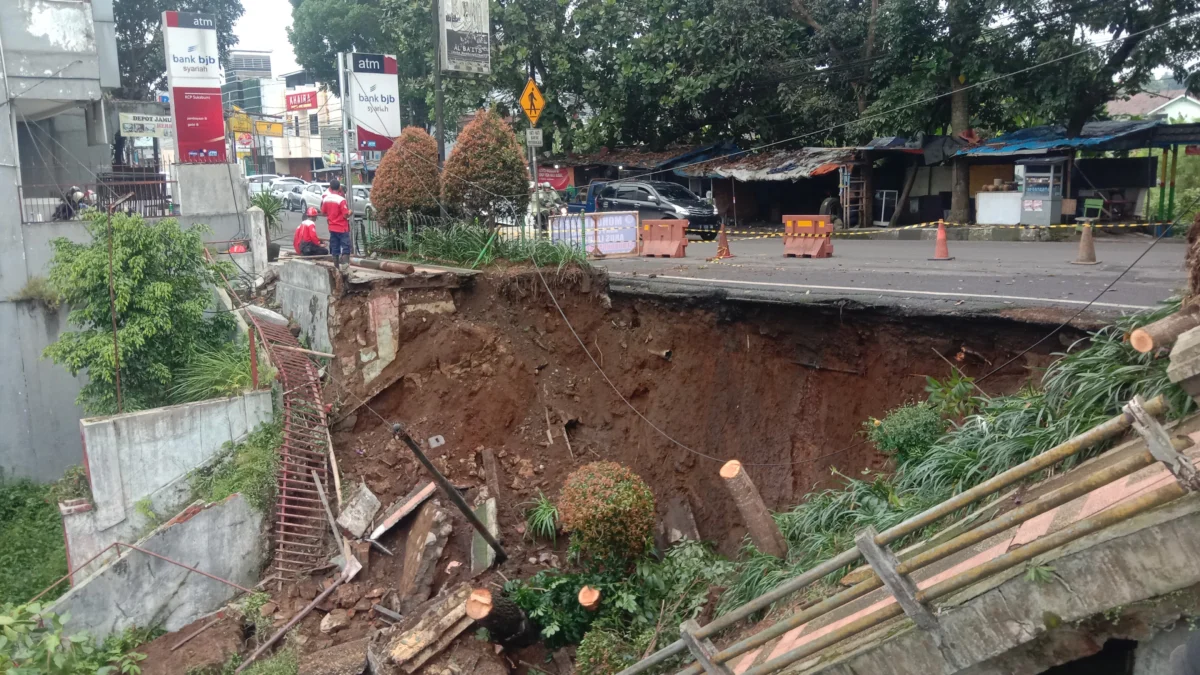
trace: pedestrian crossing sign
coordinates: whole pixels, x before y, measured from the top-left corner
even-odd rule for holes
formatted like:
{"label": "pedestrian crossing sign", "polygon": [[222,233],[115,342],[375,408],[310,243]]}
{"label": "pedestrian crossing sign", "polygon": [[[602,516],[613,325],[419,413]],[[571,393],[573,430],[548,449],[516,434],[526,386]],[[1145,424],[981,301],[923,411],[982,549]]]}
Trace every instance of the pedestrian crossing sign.
{"label": "pedestrian crossing sign", "polygon": [[519,104],[529,120],[532,126],[536,126],[541,114],[545,106],[545,100],[534,80],[530,77],[519,99]]}

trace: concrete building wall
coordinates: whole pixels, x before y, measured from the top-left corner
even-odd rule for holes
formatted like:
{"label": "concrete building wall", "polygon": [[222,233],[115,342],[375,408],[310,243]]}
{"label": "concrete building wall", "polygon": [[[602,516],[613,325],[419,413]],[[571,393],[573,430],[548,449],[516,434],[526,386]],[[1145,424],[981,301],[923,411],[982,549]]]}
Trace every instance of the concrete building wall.
{"label": "concrete building wall", "polygon": [[276,285],[276,300],[279,304],[281,314],[296,321],[312,349],[323,352],[333,352],[329,333],[332,285],[327,268],[306,261],[285,261],[280,268],[280,277]]}
{"label": "concrete building wall", "polygon": [[[219,608],[240,592],[235,588],[138,551],[123,548],[119,557],[77,584],[52,606],[51,611],[60,615],[70,612],[67,628],[72,633],[86,629],[98,641],[132,626],[160,626],[168,631],[174,631]],[[190,507],[176,518],[156,529],[138,543],[140,547],[245,587],[254,586],[267,559],[264,515],[254,510],[241,495],[236,494],[223,501],[205,506]]]}

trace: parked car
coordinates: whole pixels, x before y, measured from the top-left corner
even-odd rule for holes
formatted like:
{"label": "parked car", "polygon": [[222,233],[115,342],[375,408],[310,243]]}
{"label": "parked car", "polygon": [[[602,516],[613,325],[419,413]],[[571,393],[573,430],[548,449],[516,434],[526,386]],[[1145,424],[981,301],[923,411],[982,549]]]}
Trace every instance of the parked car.
{"label": "parked car", "polygon": [[604,187],[597,199],[597,211],[638,211],[642,220],[655,219],[687,219],[689,232],[697,233],[705,241],[716,239],[720,224],[717,209],[681,185],[663,181],[624,181]]}
{"label": "parked car", "polygon": [[599,194],[607,183],[607,181],[594,181],[587,186],[586,190],[581,189],[573,200],[567,203],[568,213],[589,213],[597,211],[596,200]]}
{"label": "parked car", "polygon": [[282,200],[287,193],[290,192],[292,187],[305,185],[307,183],[302,178],[286,176],[276,179],[270,186],[270,193]]}
{"label": "parked car", "polygon": [[353,195],[351,206],[351,211],[356,218],[374,218],[374,208],[370,201],[372,185],[352,185]]}
{"label": "parked car", "polygon": [[284,208],[290,211],[304,211],[304,201],[303,192],[307,184],[292,185],[289,190],[285,192],[282,198],[284,204]]}
{"label": "parked car", "polygon": [[248,177],[249,187],[249,193],[252,195],[267,191],[273,181],[277,180],[280,176],[276,174],[260,174]]}
{"label": "parked car", "polygon": [[302,200],[301,209],[306,211],[309,206],[320,210],[323,196],[328,188],[328,182],[313,182],[304,186],[301,192]]}

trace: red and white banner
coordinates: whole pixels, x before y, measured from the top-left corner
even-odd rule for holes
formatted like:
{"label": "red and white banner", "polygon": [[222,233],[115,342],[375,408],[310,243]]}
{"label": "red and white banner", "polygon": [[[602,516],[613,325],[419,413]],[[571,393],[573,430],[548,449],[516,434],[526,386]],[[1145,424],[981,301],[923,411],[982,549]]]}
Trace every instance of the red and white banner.
{"label": "red and white banner", "polygon": [[562,191],[567,189],[572,183],[572,168],[559,168],[540,166],[538,168],[538,183],[548,183],[551,188],[557,191]]}
{"label": "red and white banner", "polygon": [[395,138],[401,134],[398,69],[395,55],[352,53],[348,87],[352,118],[356,126],[357,147],[361,151],[385,151],[391,147]]}
{"label": "red and white banner", "polygon": [[166,10],[163,14],[164,47],[172,116],[174,122],[178,161],[182,163],[223,163],[227,161],[227,148],[222,104],[218,49],[215,16]]}
{"label": "red and white banner", "polygon": [[290,93],[285,96],[286,111],[292,111],[314,109],[318,107],[317,91],[306,91],[304,92]]}

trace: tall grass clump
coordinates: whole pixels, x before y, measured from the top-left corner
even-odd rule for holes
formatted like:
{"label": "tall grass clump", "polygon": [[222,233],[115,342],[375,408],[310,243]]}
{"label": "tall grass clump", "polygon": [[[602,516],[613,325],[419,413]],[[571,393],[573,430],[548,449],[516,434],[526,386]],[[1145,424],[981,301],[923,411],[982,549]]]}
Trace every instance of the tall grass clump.
{"label": "tall grass clump", "polygon": [[[854,534],[869,524],[882,531],[1044,452],[1118,414],[1124,404],[1136,394],[1148,399],[1163,394],[1169,403],[1169,418],[1177,418],[1196,410],[1193,400],[1167,378],[1168,360],[1137,352],[1124,339],[1132,329],[1162,318],[1180,309],[1175,299],[1152,312],[1124,317],[1071,346],[1042,376],[1040,391],[1030,386],[1011,396],[970,398],[969,405],[959,405],[964,396],[949,397],[958,401],[946,406],[946,392],[963,386],[961,381],[947,387],[935,381],[930,383],[931,394],[938,392],[939,400],[927,408],[950,418],[948,429],[930,442],[928,433],[933,423],[926,412],[909,405],[893,411],[876,425],[869,421],[866,435],[896,460],[893,474],[867,473],[860,477],[843,476],[844,485],[811,494],[801,504],[774,516],[789,544],[788,561],[775,561],[749,548],[736,578],[723,597],[719,611],[728,611],[853,546]],[[1106,449],[1104,445],[1091,448],[1053,469],[1059,471]],[[936,530],[937,525],[910,538],[915,540]]]}
{"label": "tall grass clump", "polygon": [[409,253],[417,258],[469,267],[488,266],[503,262],[536,264],[540,266],[554,266],[559,268],[572,264],[587,266],[586,253],[579,248],[562,243],[539,238],[514,239],[492,227],[464,222],[457,222],[447,226],[422,228],[414,233],[412,247]]}
{"label": "tall grass clump", "polygon": [[238,444],[226,443],[222,454],[212,463],[193,472],[189,478],[195,497],[210,502],[220,501],[235,493],[241,493],[252,507],[264,513],[269,512],[275,496],[277,472],[280,460],[278,450],[282,443],[282,423],[278,419],[270,423],[263,424]]}

